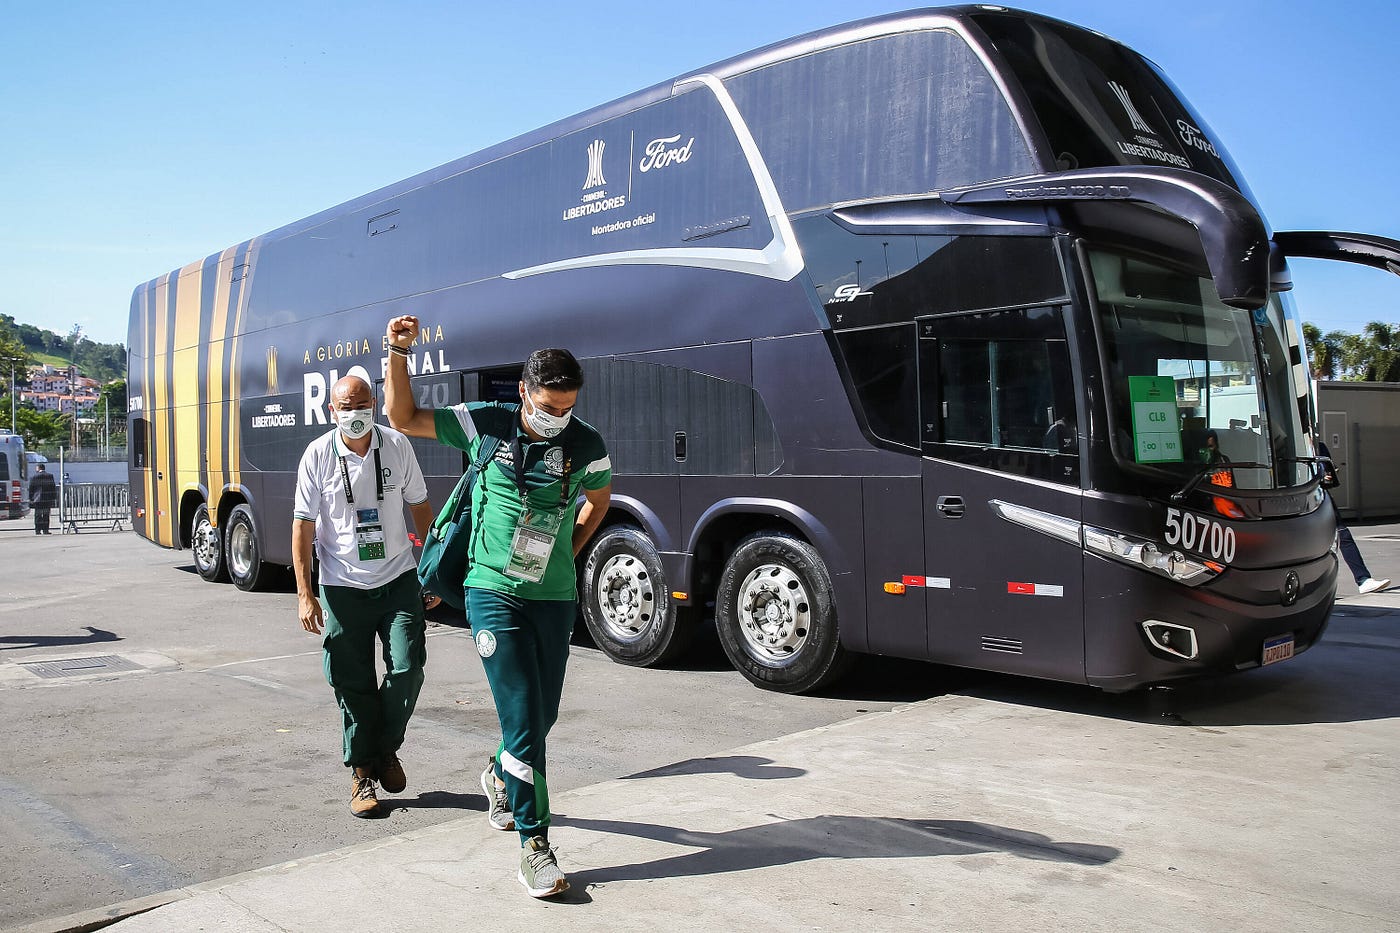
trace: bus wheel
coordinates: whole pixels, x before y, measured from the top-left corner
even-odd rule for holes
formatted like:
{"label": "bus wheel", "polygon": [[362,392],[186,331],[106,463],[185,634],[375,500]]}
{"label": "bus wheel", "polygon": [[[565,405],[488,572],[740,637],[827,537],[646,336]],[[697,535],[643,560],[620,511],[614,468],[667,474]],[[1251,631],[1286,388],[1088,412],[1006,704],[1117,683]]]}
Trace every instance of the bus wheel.
{"label": "bus wheel", "polygon": [[223,539],[220,530],[215,528],[210,521],[208,505],[202,503],[196,510],[193,521],[191,548],[196,568],[203,579],[210,582],[227,582],[228,574],[224,559]]}
{"label": "bus wheel", "polygon": [[812,545],[786,534],[760,533],[742,540],[723,569],[716,599],[716,626],[721,644],[732,665],[757,686],[781,692],[803,693],[815,690],[838,678],[848,667],[852,655],[840,646],[832,585],[824,563]]}
{"label": "bus wheel", "polygon": [[252,513],[247,504],[240,504],[233,509],[227,522],[224,551],[228,572],[233,582],[240,590],[251,591],[258,589],[268,576],[266,567],[260,558]]}
{"label": "bus wheel", "polygon": [[649,667],[674,659],[689,645],[695,627],[684,608],[673,604],[660,559],[650,539],[640,529],[617,525],[602,532],[592,545],[584,566],[581,599],[582,613],[593,640],[611,659],[627,665]]}

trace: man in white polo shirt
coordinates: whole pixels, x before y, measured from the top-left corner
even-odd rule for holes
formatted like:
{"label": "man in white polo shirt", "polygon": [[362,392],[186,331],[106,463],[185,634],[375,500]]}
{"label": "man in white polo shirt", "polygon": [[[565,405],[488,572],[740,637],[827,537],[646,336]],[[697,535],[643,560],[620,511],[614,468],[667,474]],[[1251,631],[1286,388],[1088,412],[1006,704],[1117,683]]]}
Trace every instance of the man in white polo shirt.
{"label": "man in white polo shirt", "polygon": [[[351,811],[357,818],[378,815],[376,780],[390,793],[402,792],[407,780],[397,755],[422,685],[426,656],[424,604],[403,512],[406,503],[421,540],[433,520],[423,478],[408,439],[400,432],[373,422],[374,399],[370,386],[357,376],[346,376],[333,385],[329,407],[337,427],[310,444],[299,462],[292,533],[299,617],[306,632],[323,635],[324,670],[343,715],[343,764],[353,769]],[[381,684],[376,682],[374,650],[376,634],[382,643],[387,667]],[[310,586],[313,541],[320,560],[320,602]]]}

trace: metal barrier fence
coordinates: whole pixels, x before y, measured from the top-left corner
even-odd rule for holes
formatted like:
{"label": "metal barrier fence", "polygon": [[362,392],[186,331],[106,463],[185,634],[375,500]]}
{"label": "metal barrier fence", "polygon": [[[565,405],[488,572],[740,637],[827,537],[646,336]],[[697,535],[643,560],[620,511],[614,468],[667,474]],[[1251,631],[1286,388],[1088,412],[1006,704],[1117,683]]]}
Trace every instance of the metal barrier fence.
{"label": "metal barrier fence", "polygon": [[58,518],[64,533],[78,533],[80,525],[111,524],[109,530],[122,531],[122,523],[130,519],[129,496],[129,485],[125,483],[66,483],[61,486],[60,514]]}

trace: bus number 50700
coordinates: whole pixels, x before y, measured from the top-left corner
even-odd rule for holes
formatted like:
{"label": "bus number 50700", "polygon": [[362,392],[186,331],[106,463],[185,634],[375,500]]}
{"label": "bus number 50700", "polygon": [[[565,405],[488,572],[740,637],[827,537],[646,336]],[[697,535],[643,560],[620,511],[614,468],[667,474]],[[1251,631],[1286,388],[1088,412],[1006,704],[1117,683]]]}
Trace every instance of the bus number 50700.
{"label": "bus number 50700", "polygon": [[1169,545],[1181,547],[1229,564],[1233,562],[1236,550],[1236,537],[1234,529],[1215,521],[1170,507],[1167,512],[1165,542]]}

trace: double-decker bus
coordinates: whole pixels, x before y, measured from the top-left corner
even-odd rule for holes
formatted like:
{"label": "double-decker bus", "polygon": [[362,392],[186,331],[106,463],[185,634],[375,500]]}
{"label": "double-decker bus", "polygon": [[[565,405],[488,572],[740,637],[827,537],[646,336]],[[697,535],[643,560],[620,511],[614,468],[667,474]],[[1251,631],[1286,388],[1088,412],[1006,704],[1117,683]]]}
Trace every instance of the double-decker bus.
{"label": "double-decker bus", "polygon": [[[732,664],[758,686],[800,693],[829,683],[856,653],[885,654],[1123,690],[1283,661],[1317,642],[1333,605],[1337,567],[1334,516],[1317,481],[1305,356],[1290,296],[1287,256],[1320,256],[1396,269],[1400,242],[1359,234],[1273,233],[1221,142],[1154,64],[1117,42],[1071,24],[1002,8],[965,6],[876,17],[781,42],[680,77],[424,173],[230,248],[136,288],[131,307],[129,384],[133,525],[154,543],[191,550],[201,575],[252,590],[288,562],[295,466],[307,442],[325,430],[328,387],[349,372],[379,384],[388,361],[383,335],[388,317],[409,312],[425,323],[410,364],[419,406],[515,397],[520,364],[539,344],[570,346],[588,377],[577,411],[606,437],[616,475],[610,514],[580,561],[581,614],[599,647],[621,663],[654,666],[677,656],[709,609]],[[459,451],[415,441],[436,503],[465,468]]]}

